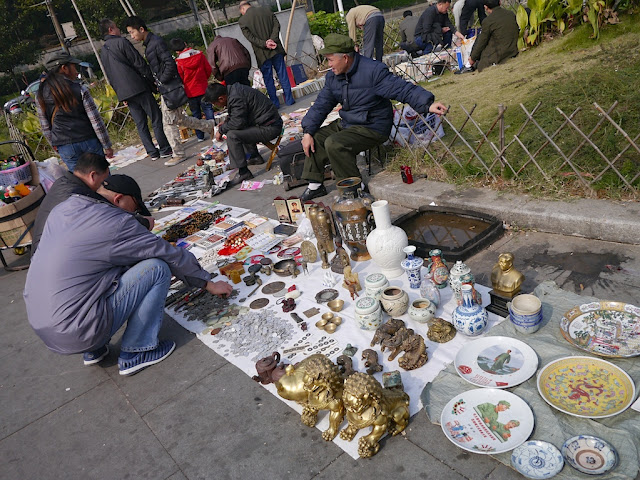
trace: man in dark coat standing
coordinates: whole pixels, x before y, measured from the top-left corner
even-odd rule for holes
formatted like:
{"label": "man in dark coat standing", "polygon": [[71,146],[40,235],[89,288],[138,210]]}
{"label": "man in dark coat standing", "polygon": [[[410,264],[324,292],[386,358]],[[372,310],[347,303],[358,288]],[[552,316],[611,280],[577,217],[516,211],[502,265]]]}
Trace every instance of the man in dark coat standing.
{"label": "man in dark coat standing", "polygon": [[454,34],[464,40],[464,36],[459,32],[457,32],[455,27],[451,22],[448,15],[448,11],[451,4],[450,0],[437,0],[437,3],[431,5],[423,12],[419,19],[415,32],[416,37],[415,40],[416,44],[423,49],[423,53],[429,53],[438,45],[448,48],[452,42]]}
{"label": "man in dark coat standing", "polygon": [[469,62],[473,67],[480,71],[489,66],[501,63],[518,55],[518,49],[517,44],[519,33],[519,28],[517,23],[515,14],[509,10],[503,9],[500,5],[500,0],[485,0],[484,4],[488,15],[482,24],[482,30],[472,49]]}
{"label": "man in dark coat standing", "polygon": [[280,107],[274,82],[272,69],[275,67],[283,92],[286,105],[293,105],[295,101],[292,94],[284,56],[285,50],[279,38],[280,25],[274,13],[267,6],[252,7],[248,1],[244,0],[239,3],[241,17],[238,22],[243,34],[252,45],[258,66],[262,73],[268,94],[276,108]]}
{"label": "man in dark coat standing", "polygon": [[229,158],[232,166],[239,169],[238,175],[231,181],[229,186],[234,186],[254,177],[246,165],[258,165],[264,163],[264,159],[260,155],[256,146],[257,142],[268,142],[279,136],[282,132],[283,122],[276,107],[269,100],[266,96],[259,91],[243,84],[236,83],[228,87],[218,83],[209,84],[204,98],[219,108],[227,107],[228,117],[224,123],[220,124],[216,133],[216,140],[221,141],[226,136]]}
{"label": "man in dark coat standing", "polygon": [[[149,31],[143,20],[136,16],[130,16],[126,22],[127,30],[133,40],[142,42],[145,47],[145,56],[158,84],[171,85],[181,85],[182,81],[179,75],[176,63],[163,39]],[[167,106],[164,96],[161,94],[161,109],[166,135],[173,151],[173,158],[165,162],[165,166],[175,166],[186,159],[186,154],[182,143],[177,121],[177,108],[171,109]]]}
{"label": "man in dark coat standing", "polygon": [[[446,107],[440,102],[434,102],[433,94],[392,74],[386,65],[356,53],[354,42],[348,37],[338,34],[329,34],[325,40],[325,48],[318,53],[326,56],[331,70],[326,76],[326,81],[315,102],[303,119],[302,124],[304,134],[302,144],[306,157],[302,177],[311,183],[300,198],[303,202],[327,194],[323,183],[325,165],[330,163],[337,181],[349,177],[360,177],[360,172],[355,162],[358,153],[384,143],[388,138],[393,124],[393,110],[389,99],[395,99],[408,104],[420,114],[425,115],[429,113],[446,114]],[[340,103],[342,107],[339,113],[340,119],[321,127],[328,114]]]}
{"label": "man in dark coat standing", "polygon": [[[154,83],[152,74],[148,64],[128,40],[121,36],[121,31],[111,19],[102,19],[100,23],[100,30],[104,37],[105,42],[100,52],[100,56],[106,74],[120,101],[127,104],[136,125],[139,135],[147,153],[153,160],[171,157],[173,153],[163,129],[162,115],[151,90]],[[158,147],[154,145],[148,126],[148,119],[150,117]]]}
{"label": "man in dark coat standing", "polygon": [[460,18],[459,29],[463,35],[466,35],[467,31],[470,27],[471,21],[473,18],[474,12],[477,12],[478,19],[478,23],[482,24],[487,15],[486,15],[484,7],[484,0],[464,0],[465,2],[463,7],[461,11]]}

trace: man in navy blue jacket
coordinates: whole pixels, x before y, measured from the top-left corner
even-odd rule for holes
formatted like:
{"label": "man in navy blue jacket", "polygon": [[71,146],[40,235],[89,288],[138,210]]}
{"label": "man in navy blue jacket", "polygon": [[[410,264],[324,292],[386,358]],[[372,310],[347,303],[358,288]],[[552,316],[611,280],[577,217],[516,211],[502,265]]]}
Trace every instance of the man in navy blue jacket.
{"label": "man in navy blue jacket", "polygon": [[[390,135],[393,119],[393,110],[389,99],[395,99],[408,104],[419,113],[425,115],[429,113],[446,114],[446,107],[440,102],[434,102],[433,94],[390,73],[386,65],[355,53],[353,41],[347,35],[331,34],[325,38],[325,48],[319,52],[327,57],[331,72],[327,73],[325,85],[312,106],[302,121],[303,133],[302,143],[306,156],[302,177],[311,183],[300,198],[304,201],[326,195],[326,188],[322,185],[324,166],[330,162],[337,181],[349,177],[360,177],[355,158],[358,153],[384,143]],[[342,106],[339,114],[341,118],[324,127],[320,127],[329,114],[339,102]]]}

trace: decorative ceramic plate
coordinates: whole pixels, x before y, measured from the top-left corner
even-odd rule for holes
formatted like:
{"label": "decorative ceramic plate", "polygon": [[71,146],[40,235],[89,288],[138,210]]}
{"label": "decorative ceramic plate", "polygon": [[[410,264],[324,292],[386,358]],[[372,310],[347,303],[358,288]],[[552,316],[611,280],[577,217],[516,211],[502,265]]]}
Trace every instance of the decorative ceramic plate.
{"label": "decorative ceramic plate", "polygon": [[562,453],[566,462],[579,471],[587,474],[596,475],[604,474],[617,466],[618,462],[618,455],[616,449],[606,441],[594,436],[586,435],[578,435],[567,440],[562,447]]}
{"label": "decorative ceramic plate", "polygon": [[300,248],[298,247],[292,247],[282,250],[277,254],[278,258],[289,258],[294,257],[300,254],[301,252]]}
{"label": "decorative ceramic plate", "polygon": [[549,363],[539,372],[537,381],[538,391],[545,401],[555,408],[570,415],[587,418],[602,418],[614,416],[626,410],[631,404],[635,397],[635,386],[628,374],[618,367],[607,361],[593,357],[575,356],[560,359]]}
{"label": "decorative ceramic plate", "polygon": [[619,302],[601,301],[603,302],[594,302],[577,306],[565,313],[560,323],[561,332],[565,339],[575,346],[590,353],[602,356],[615,357],[631,357],[640,355],[640,308],[632,305]]}
{"label": "decorative ceramic plate", "polygon": [[534,427],[534,417],[531,409],[526,402],[519,397],[509,392],[497,389],[473,389],[455,396],[445,407],[441,416],[441,425],[446,437],[453,443],[463,449],[471,452],[483,454],[495,454],[512,450],[527,440]]}
{"label": "decorative ceramic plate", "polygon": [[527,478],[536,479],[546,479],[551,478],[561,471],[564,465],[564,460],[562,455],[558,449],[550,443],[537,440],[531,440],[519,446],[512,452],[511,459],[511,465],[520,473]]}
{"label": "decorative ceramic plate", "polygon": [[259,255],[254,255],[250,257],[249,257],[244,261],[244,265],[251,265],[260,264],[261,260],[265,258],[264,255],[263,255],[257,254]]}
{"label": "decorative ceramic plate", "polygon": [[535,372],[538,366],[538,358],[534,350],[522,341],[509,337],[496,336],[477,339],[458,351],[455,361],[456,370],[463,379],[477,386],[499,388],[509,388],[528,380]]}
{"label": "decorative ceramic plate", "polygon": [[276,245],[268,250],[267,254],[274,254],[278,252],[282,249],[282,247],[278,245]]}
{"label": "decorative ceramic plate", "polygon": [[324,289],[316,294],[315,298],[318,304],[319,303],[325,303],[335,299],[339,296],[339,292],[337,290],[333,289]]}

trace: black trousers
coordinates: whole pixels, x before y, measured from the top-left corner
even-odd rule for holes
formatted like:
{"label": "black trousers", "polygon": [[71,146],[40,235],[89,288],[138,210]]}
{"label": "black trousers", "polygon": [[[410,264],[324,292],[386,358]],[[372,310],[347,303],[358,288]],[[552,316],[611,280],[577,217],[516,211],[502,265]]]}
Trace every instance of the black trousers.
{"label": "black trousers", "polygon": [[146,91],[126,100],[133,119],[136,125],[141,140],[148,155],[154,155],[158,154],[158,150],[154,144],[148,126],[148,118],[150,118],[160,153],[161,154],[170,154],[172,151],[163,129],[162,115],[159,106],[150,91]]}
{"label": "black trousers", "polygon": [[247,166],[247,160],[245,157],[245,152],[251,156],[258,156],[258,149],[255,143],[262,142],[268,142],[279,136],[282,131],[282,122],[275,122],[274,124],[266,126],[253,126],[245,129],[237,130],[231,130],[226,133],[227,139],[227,145],[231,164],[233,168],[241,168]]}
{"label": "black trousers", "polygon": [[227,86],[229,86],[235,83],[245,84],[243,85],[251,86],[249,80],[249,68],[239,68],[224,76],[224,80]]}

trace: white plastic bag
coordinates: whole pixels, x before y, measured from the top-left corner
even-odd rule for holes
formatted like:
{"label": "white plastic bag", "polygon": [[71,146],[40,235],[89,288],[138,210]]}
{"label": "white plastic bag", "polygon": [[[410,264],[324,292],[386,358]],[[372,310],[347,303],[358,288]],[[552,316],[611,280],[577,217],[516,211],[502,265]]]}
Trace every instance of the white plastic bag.
{"label": "white plastic bag", "polygon": [[35,162],[37,166],[41,184],[46,194],[47,193],[56,179],[64,175],[66,170],[58,164],[58,157],[52,157],[40,162]]}
{"label": "white plastic bag", "polygon": [[260,70],[258,69],[254,71],[253,82],[253,88],[258,89],[262,89],[266,88],[264,81],[263,76]]}
{"label": "white plastic bag", "polygon": [[469,67],[470,66],[469,62],[469,58],[474,44],[477,38],[477,35],[467,39],[462,40],[460,47],[461,52],[462,56],[462,60],[465,67]]}

